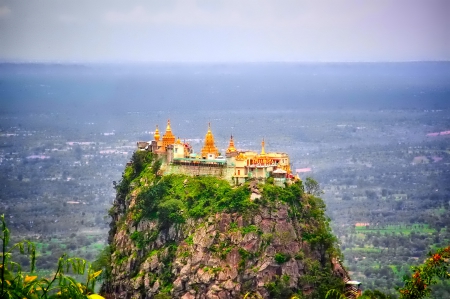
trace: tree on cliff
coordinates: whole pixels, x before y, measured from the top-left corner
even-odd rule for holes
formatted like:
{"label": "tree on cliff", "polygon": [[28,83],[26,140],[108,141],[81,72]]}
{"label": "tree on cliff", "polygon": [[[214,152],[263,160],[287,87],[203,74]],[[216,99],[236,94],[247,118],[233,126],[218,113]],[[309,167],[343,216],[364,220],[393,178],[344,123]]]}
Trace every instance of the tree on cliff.
{"label": "tree on cliff", "polygon": [[310,177],[307,177],[304,183],[305,192],[307,193],[315,196],[319,196],[323,194],[324,193],[319,184],[317,181]]}

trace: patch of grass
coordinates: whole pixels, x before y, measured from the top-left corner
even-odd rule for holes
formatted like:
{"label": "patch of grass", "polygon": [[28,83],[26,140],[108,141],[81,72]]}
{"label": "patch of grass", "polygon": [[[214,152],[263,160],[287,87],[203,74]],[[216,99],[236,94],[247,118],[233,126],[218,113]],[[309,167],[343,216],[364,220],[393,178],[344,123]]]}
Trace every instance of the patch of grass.
{"label": "patch of grass", "polygon": [[245,269],[245,266],[248,259],[252,258],[253,255],[249,252],[246,250],[242,248],[239,248],[238,251],[240,255],[241,258],[238,264],[238,271],[241,272]]}
{"label": "patch of grass", "polygon": [[355,247],[350,249],[345,249],[344,252],[351,251],[365,253],[379,253],[383,250],[379,248],[368,247],[358,248],[360,247]]}
{"label": "patch of grass", "polygon": [[150,251],[147,256],[147,257],[151,257],[158,254],[159,250],[155,249],[155,250]]}
{"label": "patch of grass", "polygon": [[193,239],[193,235],[191,235],[187,238],[185,239],[187,240],[185,240],[187,244],[192,246],[194,244]]}
{"label": "patch of grass", "polygon": [[408,235],[413,232],[417,233],[428,234],[436,232],[436,229],[430,228],[428,224],[414,224],[412,225],[388,225],[384,227],[370,226],[368,228],[364,227],[355,227],[355,231],[358,233],[376,233],[387,234],[385,233],[394,234],[398,234],[402,233],[404,235]]}
{"label": "patch of grass", "polygon": [[250,226],[243,227],[241,230],[242,234],[245,235],[251,232],[257,232],[258,234],[262,234],[261,230],[255,225],[248,225]]}
{"label": "patch of grass", "polygon": [[222,260],[226,259],[227,256],[230,251],[231,253],[231,251],[233,247],[232,245],[228,244],[228,242],[221,242],[218,247],[219,247],[217,251],[218,252],[220,257]]}
{"label": "patch of grass", "polygon": [[236,222],[231,222],[229,227],[229,231],[232,232],[236,231],[238,230],[238,226]]}

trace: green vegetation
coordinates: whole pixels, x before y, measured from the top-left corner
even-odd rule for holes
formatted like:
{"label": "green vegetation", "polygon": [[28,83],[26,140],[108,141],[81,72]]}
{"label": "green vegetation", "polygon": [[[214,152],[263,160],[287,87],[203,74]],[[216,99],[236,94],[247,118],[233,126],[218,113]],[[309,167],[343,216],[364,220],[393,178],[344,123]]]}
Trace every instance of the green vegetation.
{"label": "green vegetation", "polygon": [[145,232],[135,231],[130,235],[131,240],[133,240],[138,248],[141,249],[143,249],[149,242],[145,237]]}
{"label": "green vegetation", "polygon": [[138,213],[144,217],[150,219],[158,219],[163,226],[167,226],[173,223],[183,223],[188,217],[197,218],[204,217],[213,213],[224,211],[229,212],[239,212],[248,213],[258,206],[250,201],[249,192],[247,186],[238,187],[233,189],[227,182],[214,177],[190,177],[183,175],[169,175],[162,177],[154,186],[143,187],[137,198],[137,205]]}
{"label": "green vegetation", "polygon": [[395,296],[391,295],[385,294],[378,290],[365,290],[360,298],[361,299],[392,299],[396,298]]}
{"label": "green vegetation", "polygon": [[172,270],[172,263],[175,258],[175,256],[177,249],[177,244],[169,244],[163,251],[158,253],[159,255],[159,259],[164,266],[162,272],[159,276],[159,279],[161,283],[161,294],[168,294],[173,287],[172,283],[174,279],[174,275],[171,270]]}
{"label": "green vegetation", "polygon": [[238,252],[241,258],[238,264],[238,271],[241,272],[245,269],[246,264],[248,260],[253,258],[253,254],[242,248],[240,248],[239,247]]}
{"label": "green vegetation", "polygon": [[[124,204],[130,191],[134,189],[139,191],[136,201],[136,205],[133,209],[132,216],[137,224],[142,218],[153,219],[158,219],[162,227],[167,227],[174,223],[183,223],[188,218],[200,218],[218,212],[236,212],[249,213],[258,206],[249,199],[250,192],[247,185],[235,188],[231,187],[229,183],[215,177],[204,176],[200,177],[192,177],[184,175],[176,175],[158,176],[158,172],[161,162],[157,161],[152,153],[144,151],[138,151],[133,154],[131,165],[127,167],[120,182],[116,187],[119,200],[119,204]],[[114,208],[110,213],[115,213]]]}
{"label": "green vegetation", "polygon": [[310,177],[307,177],[304,184],[305,192],[312,195],[319,196],[324,193],[321,189],[320,186],[317,181]]}
{"label": "green vegetation", "polygon": [[[411,276],[405,275],[403,279],[404,283],[403,287],[397,289],[401,299],[417,299],[428,298],[433,292],[433,286],[445,280],[449,280],[450,276],[449,272],[450,268],[450,246],[439,249],[435,253],[429,252],[428,257],[423,264],[411,267],[413,273]],[[396,296],[384,293],[378,290],[366,290],[359,299],[392,299],[397,298]],[[334,289],[328,291],[325,298],[328,299],[345,299],[345,295]]]}
{"label": "green vegetation", "polygon": [[376,233],[384,234],[388,233],[392,234],[408,235],[412,233],[424,233],[422,234],[433,233],[437,231],[426,224],[412,224],[410,225],[388,225],[381,227],[364,227],[366,226],[355,227],[356,233]]}
{"label": "green vegetation", "polygon": [[186,243],[189,245],[193,245],[194,244],[193,240],[193,236],[192,235],[190,236],[186,239]]}
{"label": "green vegetation", "polygon": [[341,278],[337,277],[331,273],[330,269],[322,266],[320,261],[316,259],[309,258],[305,258],[303,261],[305,266],[306,274],[300,278],[301,283],[314,289],[313,298],[324,298],[329,290],[333,289],[341,291],[344,289],[344,283]]}
{"label": "green vegetation", "polygon": [[413,272],[412,276],[404,278],[405,283],[404,287],[399,289],[400,294],[400,299],[420,299],[428,296],[431,292],[430,286],[437,284],[438,278],[443,279],[450,279],[449,269],[450,271],[450,246],[438,250],[434,253],[429,252],[429,257],[422,265],[412,268]]}
{"label": "green vegetation", "polygon": [[238,226],[236,222],[231,222],[229,226],[229,230],[230,232],[237,231],[238,231]]}
{"label": "green vegetation", "polygon": [[309,187],[311,194],[305,194],[303,191],[303,186],[300,181],[282,188],[268,184],[264,185],[262,195],[263,203],[278,200],[285,202],[291,206],[290,215],[294,222],[301,226],[302,234],[302,240],[311,244],[312,248],[318,251],[320,255],[320,262],[324,268],[327,260],[334,256],[339,256],[341,255],[337,245],[337,239],[333,234],[330,227],[330,220],[325,214],[325,205],[322,199],[313,195],[318,193],[320,189],[319,184],[311,178],[308,178],[308,183],[314,187]]}
{"label": "green vegetation", "polygon": [[245,235],[251,232],[255,232],[259,234],[262,234],[261,230],[255,225],[248,225],[250,226],[243,227],[242,230],[241,229],[243,235]]}
{"label": "green vegetation", "polygon": [[285,275],[281,276],[283,277],[278,277],[272,282],[267,283],[265,286],[268,291],[269,291],[270,297],[270,298],[279,299],[291,298],[294,294],[292,290],[289,286],[289,280],[290,280],[289,276]]}
{"label": "green vegetation", "polygon": [[[56,270],[51,278],[39,278],[35,275],[36,252],[35,245],[28,241],[23,241],[10,246],[10,234],[5,222],[4,215],[1,216],[2,230],[2,234],[0,238],[2,241],[1,263],[0,268],[1,298],[7,299],[12,298],[29,298],[36,299],[59,298],[71,298],[75,299],[82,298],[99,299],[103,297],[93,293],[96,280],[102,272],[102,270],[97,271],[94,267],[83,259],[75,258],[68,258],[65,254],[59,258]],[[13,253],[16,249],[19,254],[25,254],[29,256],[30,260],[30,272],[23,271],[21,264],[13,261]],[[78,282],[74,277],[68,275],[71,271],[74,276],[84,275],[87,282],[83,283]]]}
{"label": "green vegetation", "polygon": [[290,205],[297,205],[302,198],[303,193],[303,186],[300,181],[293,184],[288,185],[284,188],[269,184],[262,185],[262,191],[263,205],[265,201],[274,201],[279,200],[284,202]]}
{"label": "green vegetation", "polygon": [[290,256],[288,254],[280,253],[276,253],[274,257],[275,261],[279,264],[282,264],[286,262],[290,259]]}
{"label": "green vegetation", "polygon": [[[410,265],[417,265],[425,256],[424,251],[433,250],[449,245],[450,238],[446,228],[438,229],[430,225],[419,223],[410,222],[398,224],[382,224],[347,228],[346,230],[339,227],[341,236],[340,240],[343,244],[343,252],[346,258],[347,269],[354,272],[351,278],[362,281],[365,289],[377,289],[393,296],[395,289],[403,285],[403,277],[411,275]],[[433,287],[432,298],[443,298],[447,296],[450,285],[450,281],[441,281]]]}
{"label": "green vegetation", "polygon": [[111,260],[111,250],[110,246],[105,246],[101,252],[98,255],[96,259],[92,264],[92,267],[96,270],[102,270],[101,275],[97,278],[100,280],[107,280],[111,278],[112,265]]}

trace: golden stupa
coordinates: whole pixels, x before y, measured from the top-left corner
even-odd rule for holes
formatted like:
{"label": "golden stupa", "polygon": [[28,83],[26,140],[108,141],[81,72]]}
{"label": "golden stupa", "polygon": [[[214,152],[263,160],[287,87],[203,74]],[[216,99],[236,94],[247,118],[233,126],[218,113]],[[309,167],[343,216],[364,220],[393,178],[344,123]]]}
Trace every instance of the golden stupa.
{"label": "golden stupa", "polygon": [[169,145],[174,144],[176,139],[174,135],[171,130],[170,124],[170,120],[169,118],[167,125],[165,134],[164,134],[162,139],[164,148]]}
{"label": "golden stupa", "polygon": [[231,135],[229,145],[226,152],[228,153],[232,153],[237,152],[237,151],[234,144],[233,135]]}
{"label": "golden stupa", "polygon": [[158,130],[158,125],[156,125],[156,128],[154,134],[154,139],[155,141],[159,141],[160,137],[159,128]]}
{"label": "golden stupa", "polygon": [[214,142],[214,137],[211,131],[211,127],[209,123],[208,125],[208,129],[207,133],[205,137],[205,142],[203,147],[201,151],[201,156],[204,158],[209,157],[207,156],[211,154],[215,156],[215,157],[219,155],[219,152]]}

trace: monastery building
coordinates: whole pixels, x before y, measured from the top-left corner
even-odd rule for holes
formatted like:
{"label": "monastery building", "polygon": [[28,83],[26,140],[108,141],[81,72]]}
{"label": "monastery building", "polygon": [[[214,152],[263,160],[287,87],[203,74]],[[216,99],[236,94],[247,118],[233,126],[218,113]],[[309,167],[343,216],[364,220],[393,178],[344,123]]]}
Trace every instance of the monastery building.
{"label": "monastery building", "polygon": [[223,178],[236,185],[243,183],[247,180],[255,178],[264,183],[268,178],[272,177],[276,185],[285,186],[283,185],[299,178],[292,176],[288,154],[276,152],[266,152],[264,139],[262,140],[260,153],[253,151],[244,151],[236,149],[233,136],[230,137],[229,144],[224,156],[220,154],[218,149],[215,144],[214,136],[209,123],[201,153],[194,153],[191,145],[176,138],[171,129],[170,120],[168,120],[166,130],[161,139],[158,125],[154,133],[154,140],[147,142],[138,142],[137,146],[139,150],[145,150],[155,153],[162,162],[160,172],[163,174],[179,173],[193,176],[198,175],[211,175]]}

